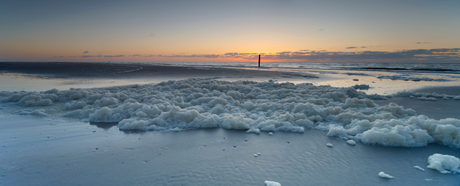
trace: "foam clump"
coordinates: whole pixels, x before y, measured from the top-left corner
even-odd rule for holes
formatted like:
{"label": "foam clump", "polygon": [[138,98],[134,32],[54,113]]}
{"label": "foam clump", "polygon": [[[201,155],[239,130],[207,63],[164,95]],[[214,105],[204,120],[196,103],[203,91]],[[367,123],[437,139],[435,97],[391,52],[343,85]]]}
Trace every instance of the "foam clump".
{"label": "foam clump", "polygon": [[426,170],[419,166],[414,166],[414,168],[420,170],[420,171],[424,171]]}
{"label": "foam clump", "polygon": [[439,172],[443,174],[454,173],[460,173],[460,168],[459,170],[460,163],[460,159],[456,158],[455,156],[439,154],[437,153],[428,157],[428,164],[427,168],[438,170]]}
{"label": "foam clump", "polygon": [[452,80],[444,79],[436,79],[425,77],[415,77],[411,76],[408,74],[400,74],[402,75],[386,76],[379,76],[376,78],[383,79],[397,80],[412,81],[430,81],[443,82],[450,81]]}
{"label": "foam clump", "polygon": [[259,129],[255,127],[251,127],[250,129],[245,132],[250,133],[254,133],[259,134],[260,133],[260,129]]}
{"label": "foam clump", "polygon": [[437,99],[433,97],[418,97],[416,98],[420,100],[431,101],[436,101]]}
{"label": "foam clump", "polygon": [[[185,129],[218,128],[244,130],[250,133],[266,132],[270,135],[278,131],[301,133],[309,129],[317,129],[327,131],[327,135],[369,144],[411,147],[425,146],[430,143],[438,143],[454,147],[460,148],[460,120],[451,118],[438,120],[432,119],[422,115],[416,115],[414,110],[405,108],[394,103],[383,106],[378,105],[370,99],[383,99],[384,97],[376,95],[368,95],[353,88],[338,88],[327,86],[315,86],[311,84],[297,84],[287,83],[240,81],[232,82],[203,79],[189,79],[185,80],[163,82],[158,84],[136,85],[102,88],[59,90],[55,89],[41,92],[10,92],[2,91],[0,95],[1,103],[10,104],[1,112],[10,112],[22,115],[36,115],[44,117],[68,117],[90,122],[118,122],[118,129],[126,130],[180,131]],[[440,97],[434,95],[430,97]]]}
{"label": "foam clump", "polygon": [[414,99],[431,101],[435,101],[438,99],[451,100],[460,100],[460,95],[452,95],[435,93],[419,92],[408,92],[405,91],[397,93],[397,96],[414,98]]}
{"label": "foam clump", "polygon": [[369,85],[363,84],[357,84],[353,86],[352,87],[352,88],[360,90],[367,90],[371,87]]}
{"label": "foam clump", "polygon": [[347,140],[347,144],[352,145],[352,146],[356,145],[356,142],[353,140]]}
{"label": "foam clump", "polygon": [[383,172],[379,172],[378,175],[379,177],[384,178],[390,179],[394,178],[394,177],[390,175]]}
{"label": "foam clump", "polygon": [[281,186],[281,184],[277,182],[273,181],[266,181],[264,182],[265,186]]}

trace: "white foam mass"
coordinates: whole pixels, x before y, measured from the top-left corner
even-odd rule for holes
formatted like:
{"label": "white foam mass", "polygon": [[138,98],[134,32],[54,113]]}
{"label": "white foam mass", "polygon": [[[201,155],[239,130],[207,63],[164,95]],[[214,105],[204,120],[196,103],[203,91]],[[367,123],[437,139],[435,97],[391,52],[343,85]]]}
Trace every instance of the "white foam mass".
{"label": "white foam mass", "polygon": [[399,92],[395,95],[397,96],[406,97],[415,98],[419,100],[435,101],[438,99],[451,100],[460,100],[460,95],[455,95],[441,94],[435,93],[417,92],[413,93],[404,91],[405,92]]}
{"label": "white foam mass", "polygon": [[266,181],[264,182],[265,186],[281,186],[281,184],[277,182],[273,181]]}
{"label": "white foam mass", "polygon": [[390,179],[394,178],[394,177],[390,175],[383,172],[380,172],[378,173],[379,177],[384,178]]}
{"label": "white foam mass", "polygon": [[348,140],[347,143],[348,144],[353,146],[357,144],[356,143],[354,140]]}
{"label": "white foam mass", "polygon": [[428,164],[427,168],[438,170],[439,172],[443,174],[454,173],[460,173],[460,168],[459,170],[460,163],[460,159],[456,158],[455,156],[439,154],[436,153],[428,157]]}
{"label": "white foam mass", "polygon": [[444,79],[435,79],[427,77],[415,77],[408,74],[400,74],[402,75],[386,76],[379,76],[376,78],[383,79],[397,80],[412,81],[430,81],[443,82],[450,81],[452,80]]}
{"label": "white foam mass", "polygon": [[424,171],[426,170],[419,166],[414,166],[414,168],[420,170],[420,171]]}
{"label": "white foam mass", "polygon": [[451,118],[438,120],[431,119],[423,115],[417,115],[413,109],[406,109],[394,103],[383,106],[376,105],[371,99],[384,99],[384,96],[374,95],[367,95],[352,88],[336,88],[328,86],[315,86],[311,84],[297,84],[287,83],[242,81],[232,82],[201,79],[189,79],[178,81],[170,81],[157,84],[137,85],[103,88],[59,90],[55,89],[42,92],[10,92],[2,91],[0,97],[3,104],[8,104],[2,112],[8,112],[24,115],[37,115],[45,117],[57,117],[61,116],[76,118],[82,121],[99,122],[118,122],[118,127],[122,130],[146,130],[165,131],[204,128],[215,128],[236,129],[254,133],[283,131],[288,132],[303,132],[307,129],[313,128],[328,131],[327,135],[358,141],[368,144],[376,144],[388,146],[404,146],[408,147],[423,146],[434,142],[454,147],[460,148],[460,120]]}
{"label": "white foam mass", "polygon": [[254,127],[252,127],[248,130],[245,132],[250,133],[254,133],[259,134],[260,133],[260,129],[257,128],[253,126]]}

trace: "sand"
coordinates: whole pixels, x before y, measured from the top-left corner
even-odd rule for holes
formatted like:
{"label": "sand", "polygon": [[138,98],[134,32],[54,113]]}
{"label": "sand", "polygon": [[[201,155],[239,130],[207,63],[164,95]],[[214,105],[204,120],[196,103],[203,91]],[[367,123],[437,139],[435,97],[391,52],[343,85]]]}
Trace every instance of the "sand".
{"label": "sand", "polygon": [[[327,136],[323,131],[310,129],[302,133],[274,132],[272,136],[265,132],[256,134],[238,130],[212,129],[199,129],[176,132],[133,132],[121,131],[116,127],[116,123],[91,123],[59,118],[47,118],[35,116],[0,115],[0,185],[230,185],[264,185],[264,181],[269,180],[278,182],[282,185],[454,185],[460,182],[459,174],[444,175],[435,170],[418,171],[414,166],[427,167],[427,157],[435,153],[446,154],[460,157],[460,150],[436,144],[415,148],[373,146],[358,143],[354,146],[348,145],[345,140]],[[56,69],[38,68],[18,68],[7,72],[18,72],[41,77],[40,82],[47,81],[46,77],[67,79],[76,78],[88,78],[92,82],[99,78],[130,79],[127,83],[146,78],[152,83],[169,78],[202,77],[206,78],[219,77],[228,80],[250,78],[250,80],[289,79],[307,82],[309,78],[287,75],[280,72],[252,71],[233,69],[198,69],[184,67],[156,66],[144,67],[140,70],[129,71],[125,69],[140,69],[129,64],[119,71],[115,68],[102,67],[91,64],[84,68],[84,73]],[[396,102],[408,108],[414,108],[418,114],[425,114],[433,118],[458,117],[458,102],[451,100],[424,101],[402,97],[395,97],[378,103]],[[394,176],[394,179],[383,179],[378,176],[379,171]],[[2,73],[6,70],[1,62]],[[334,148],[327,147],[329,142]],[[252,155],[260,153],[256,158]],[[77,87],[81,84],[72,84]],[[446,109],[441,111],[435,108]]]}
{"label": "sand", "polygon": [[249,69],[241,70],[243,69],[216,68],[194,67],[186,67],[151,64],[143,63],[145,64],[134,63],[130,64],[116,63],[84,63],[62,62],[0,62],[0,72],[10,72],[21,73],[39,76],[44,76],[50,78],[113,78],[120,79],[133,78],[168,79],[172,80],[175,79],[212,77],[225,78],[268,78],[272,77],[281,78],[291,78],[289,74],[296,75],[293,73],[289,73],[259,70],[255,66],[253,70]]}
{"label": "sand", "polygon": [[[302,134],[277,132],[272,137],[266,133],[256,134],[248,134],[243,131],[218,129],[205,129],[174,132],[158,132],[126,133],[119,130],[116,126],[103,128],[87,123],[8,116],[4,116],[0,119],[7,122],[2,124],[0,154],[0,185],[186,185],[226,185],[230,183],[238,185],[263,185],[264,180],[273,180],[285,185],[360,185],[449,185],[459,181],[458,175],[443,175],[436,171],[429,169],[424,172],[414,169],[413,166],[426,167],[427,157],[434,153],[448,154],[460,157],[459,151],[434,144],[420,148],[402,148],[362,145],[350,146],[344,140],[328,137],[321,131],[309,130]],[[393,176],[392,180],[381,179],[377,174],[382,171]],[[326,147],[326,143],[334,144],[333,148]],[[255,158],[256,153],[262,154]]]}

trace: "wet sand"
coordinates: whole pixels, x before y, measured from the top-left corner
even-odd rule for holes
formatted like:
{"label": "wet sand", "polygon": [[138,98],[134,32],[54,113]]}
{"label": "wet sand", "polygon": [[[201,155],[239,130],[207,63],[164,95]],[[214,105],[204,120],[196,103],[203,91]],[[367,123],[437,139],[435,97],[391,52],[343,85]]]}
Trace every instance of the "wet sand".
{"label": "wet sand", "polygon": [[[219,129],[199,129],[176,132],[122,132],[113,124],[88,123],[60,118],[48,118],[32,116],[1,115],[0,120],[0,185],[231,185],[262,185],[265,180],[276,181],[284,185],[455,185],[460,183],[460,175],[456,174],[445,175],[430,169],[426,169],[427,157],[435,153],[447,154],[460,157],[460,150],[430,143],[427,147],[412,148],[373,146],[359,143],[355,146],[350,146],[344,140],[328,136],[322,131],[310,129],[303,133],[276,132],[272,137],[266,133],[256,134],[249,134],[244,131]],[[229,69],[200,69],[184,67],[160,66],[142,66],[117,64],[113,67],[79,64],[68,69],[67,65],[50,69],[45,66],[30,68],[14,67],[7,71],[38,75],[72,78],[146,78],[153,82],[169,78],[212,77],[220,77],[226,80],[240,77],[267,80],[284,78],[298,80],[299,76],[286,77],[286,73]],[[450,100],[424,101],[401,97],[395,97],[378,103],[395,102],[407,108],[414,108],[418,114],[425,114],[433,118],[458,117],[458,101]],[[377,174],[382,171],[393,176],[395,179],[382,179]],[[416,170],[413,166],[424,167],[426,171]],[[0,63],[1,71],[5,72],[4,63]],[[333,144],[332,148],[326,146],[327,142]],[[257,158],[253,155],[257,153],[262,153]],[[458,92],[450,89],[453,95]],[[308,77],[303,80],[308,82]]]}
{"label": "wet sand", "polygon": [[[308,130],[304,133],[295,133],[275,132],[272,137],[266,133],[252,134],[237,130],[213,129],[200,129],[175,132],[136,132],[126,133],[113,126],[98,126],[87,123],[14,116],[1,116],[2,126],[0,138],[0,185],[230,185],[262,185],[265,180],[277,181],[283,185],[453,185],[460,182],[460,175],[444,175],[434,170],[426,169],[426,158],[434,153],[448,154],[460,157],[460,151],[431,143],[428,147],[412,148],[388,147],[364,145],[359,143],[355,146],[350,146],[343,140],[326,136],[322,131]],[[382,179],[377,174],[382,171],[393,176],[394,179]],[[421,166],[427,170],[423,172],[412,166]],[[333,144],[332,148],[326,146],[327,142]],[[257,158],[253,155],[257,153],[261,153]]]}
{"label": "wet sand", "polygon": [[231,81],[254,81],[261,82],[270,80],[281,82],[289,82],[302,83],[309,82],[313,79],[333,80],[334,78],[327,77],[320,75],[317,76],[306,73],[281,72],[275,71],[268,71],[254,67],[253,69],[214,68],[169,66],[154,64],[133,64],[111,63],[85,63],[59,62],[0,62],[0,76],[2,76],[0,83],[1,90],[16,91],[43,91],[55,88],[62,90],[67,90],[70,88],[93,88],[119,86],[135,84],[154,84],[172,80],[180,80],[192,78],[201,78]]}
{"label": "wet sand", "polygon": [[264,78],[290,76],[285,73],[279,72],[274,72],[259,70],[255,67],[254,70],[243,69],[215,68],[200,68],[173,66],[164,66],[152,64],[133,64],[111,63],[90,63],[58,62],[0,62],[0,72],[21,73],[33,75],[40,75],[48,77],[63,78],[116,78],[120,79],[127,78],[162,78],[160,79],[170,78],[174,79],[181,78],[197,78],[210,77],[233,78],[239,77]]}

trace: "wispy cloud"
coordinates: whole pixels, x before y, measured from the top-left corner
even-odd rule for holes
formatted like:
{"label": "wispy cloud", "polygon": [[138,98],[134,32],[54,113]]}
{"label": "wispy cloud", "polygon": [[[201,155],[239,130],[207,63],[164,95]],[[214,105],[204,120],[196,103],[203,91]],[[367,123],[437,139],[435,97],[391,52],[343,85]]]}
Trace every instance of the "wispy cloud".
{"label": "wispy cloud", "polygon": [[187,58],[218,58],[223,56],[220,54],[193,54],[191,55],[158,55],[158,57],[168,57],[173,58],[177,57],[182,58],[182,57]]}
{"label": "wispy cloud", "polygon": [[[262,55],[263,59],[274,61],[292,61],[315,62],[327,61],[334,62],[372,62],[376,61],[383,62],[388,62],[429,61],[429,60],[433,61],[460,62],[460,48],[438,48],[436,49],[418,49],[394,51],[393,52],[387,51],[369,51],[371,50],[355,52],[333,51],[319,50],[321,51],[309,50],[289,51],[285,51],[274,53],[248,53],[230,52],[222,54],[186,54],[172,55],[156,54],[158,55],[150,54],[115,55],[104,55],[100,54],[96,55],[86,55],[78,56],[84,58],[107,57],[115,57],[119,58],[128,57],[144,57],[151,58],[155,57],[164,58],[203,58],[214,59],[218,58],[254,60],[258,58],[258,55]],[[366,48],[372,46],[362,46],[358,48]],[[346,49],[357,48],[359,47],[348,47]],[[56,58],[65,56],[55,56]]]}
{"label": "wispy cloud", "polygon": [[157,55],[147,54],[141,55],[143,54],[132,54],[134,55],[129,55],[129,57],[157,57]]}
{"label": "wispy cloud", "polygon": [[97,54],[99,55],[82,55],[81,57],[87,58],[96,57],[102,57],[104,56]]}
{"label": "wispy cloud", "polygon": [[300,51],[284,51],[273,54],[245,53],[232,52],[221,54],[203,54],[181,55],[156,55],[160,57],[207,58],[238,58],[250,60],[255,60],[260,54],[265,59],[281,61],[299,60],[302,61],[329,61],[340,62],[373,61],[395,61],[393,62],[402,61],[400,62],[407,61],[434,60],[444,60],[449,61],[456,60],[460,60],[460,48],[441,48],[439,49],[424,49],[404,50],[392,52],[384,51],[373,51],[351,52],[329,52],[325,50],[317,51],[308,51],[304,50]]}
{"label": "wispy cloud", "polygon": [[147,36],[148,37],[152,37],[156,36],[152,33]]}
{"label": "wispy cloud", "polygon": [[90,51],[85,51],[82,53],[88,53]]}
{"label": "wispy cloud", "polygon": [[102,57],[125,57],[125,55],[105,55]]}
{"label": "wispy cloud", "polygon": [[297,52],[293,52],[287,55],[286,52],[281,52],[274,55],[266,55],[263,57],[267,59],[280,60],[316,60],[343,61],[399,61],[422,60],[438,59],[447,60],[452,60],[450,61],[460,60],[460,48],[442,48],[438,49],[425,49],[403,50],[394,52],[380,51],[373,51],[351,52],[331,52],[323,51]]}
{"label": "wispy cloud", "polygon": [[430,42],[417,42],[414,44],[428,44],[432,42]]}
{"label": "wispy cloud", "polygon": [[346,47],[346,49],[354,49],[358,47],[350,46],[352,47]]}

